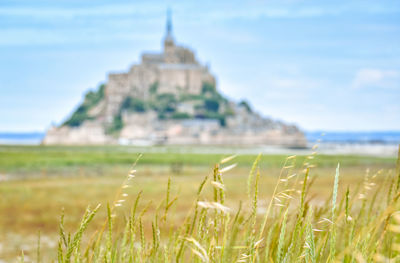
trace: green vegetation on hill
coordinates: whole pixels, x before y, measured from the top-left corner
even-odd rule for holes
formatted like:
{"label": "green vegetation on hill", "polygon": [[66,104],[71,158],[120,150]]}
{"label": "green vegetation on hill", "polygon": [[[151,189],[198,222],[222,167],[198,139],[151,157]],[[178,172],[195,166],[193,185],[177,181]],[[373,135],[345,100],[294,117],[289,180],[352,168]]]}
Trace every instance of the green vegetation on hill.
{"label": "green vegetation on hill", "polygon": [[[109,129],[110,132],[116,132],[124,126],[120,121],[120,117],[122,111],[128,111],[141,113],[150,110],[156,111],[159,119],[174,119],[178,120],[185,119],[215,119],[219,121],[222,126],[225,126],[226,120],[225,122],[226,117],[232,115],[233,113],[228,104],[228,100],[218,93],[214,85],[209,83],[203,83],[202,89],[202,93],[197,95],[183,93],[177,96],[171,93],[157,93],[158,87],[158,82],[151,84],[150,91],[150,99],[146,101],[131,97],[127,97],[121,105],[120,112]],[[183,103],[194,106],[195,113],[191,114],[179,110],[179,105]]]}
{"label": "green vegetation on hill", "polygon": [[[151,110],[156,112],[159,119],[214,119],[219,121],[222,126],[225,126],[227,117],[232,115],[233,111],[230,106],[228,100],[218,92],[214,84],[205,82],[202,86],[201,94],[188,94],[183,92],[177,96],[171,93],[158,93],[158,83],[156,82],[150,86],[150,99],[144,100],[131,96],[126,97],[121,104],[118,113],[114,117],[113,121],[106,129],[107,134],[117,134],[123,127],[122,112],[126,111],[131,112],[143,113]],[[104,90],[105,86],[101,85],[96,92],[91,91],[86,94],[84,101],[72,115],[63,125],[74,127],[80,126],[85,121],[95,119],[97,116],[90,116],[88,112],[104,98]],[[193,107],[194,114],[182,110],[179,106],[184,104],[188,107]],[[243,104],[249,108],[248,104]]]}
{"label": "green vegetation on hill", "polygon": [[121,105],[121,111],[126,110],[134,112],[145,112],[147,109],[147,105],[145,101],[144,101],[130,96],[126,98]]}
{"label": "green vegetation on hill", "polygon": [[249,103],[245,100],[243,100],[238,104],[241,106],[245,107],[248,112],[252,112],[252,110]]}
{"label": "green vegetation on hill", "polygon": [[206,111],[211,112],[218,112],[220,104],[219,100],[214,98],[206,98],[204,102],[204,107]]}
{"label": "green vegetation on hill", "polygon": [[160,93],[162,94],[157,94],[154,99],[150,100],[148,103],[150,104],[150,108],[156,111],[159,115],[159,116],[164,114],[168,116],[168,114],[175,112],[176,112],[176,109],[178,101],[174,94],[168,93]]}
{"label": "green vegetation on hill", "polygon": [[217,93],[215,85],[212,84],[207,82],[204,82],[202,85],[202,94],[210,93],[212,94]]}
{"label": "green vegetation on hill", "polygon": [[118,133],[123,127],[123,124],[121,112],[120,112],[115,116],[114,117],[112,123],[107,127],[106,128],[106,133],[109,134],[114,135]]}
{"label": "green vegetation on hill", "polygon": [[94,119],[94,117],[89,115],[89,110],[91,109],[101,101],[104,97],[105,85],[101,84],[97,90],[98,91],[89,91],[89,92],[85,94],[85,97],[83,102],[71,116],[68,120],[63,123],[63,125],[74,127],[80,126],[85,120],[89,120]]}
{"label": "green vegetation on hill", "polygon": [[150,87],[149,91],[151,95],[152,94],[156,94],[158,89],[159,84],[158,82],[154,82]]}
{"label": "green vegetation on hill", "polygon": [[174,112],[171,116],[172,119],[190,119],[191,117],[192,116],[187,113],[179,112]]}

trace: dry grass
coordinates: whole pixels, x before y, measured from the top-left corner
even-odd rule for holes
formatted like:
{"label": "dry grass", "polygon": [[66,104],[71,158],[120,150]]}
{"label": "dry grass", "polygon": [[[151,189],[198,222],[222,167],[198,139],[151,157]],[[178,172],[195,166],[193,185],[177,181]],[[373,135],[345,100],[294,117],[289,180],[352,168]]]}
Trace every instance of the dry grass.
{"label": "dry grass", "polygon": [[[259,163],[254,166],[253,175],[249,177],[250,166],[243,165],[223,173],[206,166],[187,166],[180,175],[172,175],[168,166],[138,165],[134,178],[128,181],[120,174],[121,168],[108,175],[98,177],[76,176],[48,176],[44,178],[2,182],[0,188],[1,194],[0,211],[4,216],[0,218],[0,227],[2,234],[2,254],[5,259],[15,258],[23,248],[25,260],[37,258],[37,232],[41,232],[41,252],[39,257],[45,262],[57,258],[60,215],[63,207],[65,215],[63,228],[68,232],[74,233],[88,205],[95,207],[99,202],[102,206],[87,227],[81,239],[78,234],[76,242],[61,239],[59,254],[64,256],[58,261],[66,261],[70,257],[83,262],[101,260],[124,262],[131,258],[135,261],[151,260],[164,261],[214,261],[231,262],[235,261],[312,262],[330,261],[335,257],[341,261],[380,259],[379,257],[394,258],[398,253],[389,246],[394,240],[392,233],[385,228],[385,221],[395,230],[396,222],[388,218],[387,209],[399,209],[398,204],[388,202],[396,196],[395,181],[395,166],[384,163],[384,170],[380,171],[375,163],[368,165],[347,165],[340,170],[340,179],[336,209],[332,214],[332,193],[335,169],[330,165],[312,168],[306,184],[302,184],[305,178],[304,168],[313,166],[313,159],[304,167],[302,156],[294,168],[290,166],[294,159],[289,158],[283,169],[275,167],[264,167]],[[201,194],[197,195],[199,185],[207,175],[207,179]],[[141,195],[134,215],[130,214],[140,191]],[[235,162],[234,158],[221,166],[226,167]],[[373,234],[369,236],[364,226],[368,226]],[[346,191],[348,187],[350,191],[346,207]],[[332,237],[332,224],[338,237]],[[311,231],[310,227],[324,230],[320,232]],[[130,186],[121,189],[121,181]],[[107,203],[110,203],[110,213],[107,217]],[[121,194],[115,200],[115,194],[121,190]],[[258,166],[262,167],[257,177]],[[367,166],[370,170],[366,177]],[[389,197],[388,188],[392,189]],[[231,208],[226,213],[225,207]],[[125,201],[112,203],[121,199]]]}

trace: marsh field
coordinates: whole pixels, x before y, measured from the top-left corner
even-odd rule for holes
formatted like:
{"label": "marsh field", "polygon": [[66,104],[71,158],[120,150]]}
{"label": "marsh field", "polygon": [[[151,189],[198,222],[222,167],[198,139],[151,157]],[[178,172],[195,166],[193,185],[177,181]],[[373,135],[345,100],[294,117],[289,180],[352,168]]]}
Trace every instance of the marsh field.
{"label": "marsh field", "polygon": [[399,182],[398,160],[393,157],[319,155],[316,148],[304,156],[241,154],[213,153],[201,153],[188,148],[162,147],[149,150],[127,146],[89,147],[0,146],[0,262],[14,262],[18,259],[27,262],[219,262],[386,262],[398,262],[400,251],[399,239],[400,225],[398,194]]}

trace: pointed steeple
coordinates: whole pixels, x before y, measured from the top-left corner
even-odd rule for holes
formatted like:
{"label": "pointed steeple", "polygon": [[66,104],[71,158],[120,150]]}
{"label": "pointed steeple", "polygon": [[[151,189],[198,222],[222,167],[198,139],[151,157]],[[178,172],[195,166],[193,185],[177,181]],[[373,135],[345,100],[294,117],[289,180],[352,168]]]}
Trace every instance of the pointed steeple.
{"label": "pointed steeple", "polygon": [[164,41],[164,45],[173,45],[174,43],[174,41],[172,33],[172,19],[171,10],[169,7],[167,10],[166,31],[166,35]]}
{"label": "pointed steeple", "polygon": [[172,19],[171,10],[169,7],[167,10],[167,20],[166,24],[167,36],[171,36],[172,38]]}

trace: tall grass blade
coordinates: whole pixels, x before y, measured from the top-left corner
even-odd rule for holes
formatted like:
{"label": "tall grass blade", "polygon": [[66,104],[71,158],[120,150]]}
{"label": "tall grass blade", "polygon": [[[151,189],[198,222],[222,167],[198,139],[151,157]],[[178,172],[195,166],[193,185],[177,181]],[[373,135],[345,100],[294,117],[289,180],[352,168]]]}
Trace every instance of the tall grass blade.
{"label": "tall grass blade", "polygon": [[339,172],[340,164],[338,164],[336,170],[332,199],[332,207],[331,214],[332,212],[331,219],[332,217],[331,231],[330,236],[331,234],[330,243],[330,249],[329,258],[332,263],[334,259],[336,252],[336,221],[335,214],[336,210],[336,206],[338,190],[339,178]]}

